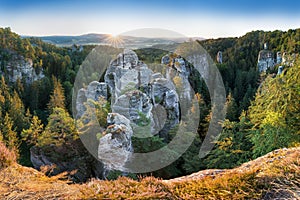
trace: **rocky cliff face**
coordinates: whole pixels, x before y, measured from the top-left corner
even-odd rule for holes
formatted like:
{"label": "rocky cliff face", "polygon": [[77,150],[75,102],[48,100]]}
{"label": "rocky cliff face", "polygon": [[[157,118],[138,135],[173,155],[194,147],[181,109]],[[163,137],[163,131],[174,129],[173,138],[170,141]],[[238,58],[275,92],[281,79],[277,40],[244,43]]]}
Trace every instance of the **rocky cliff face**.
{"label": "rocky cliff face", "polygon": [[9,81],[12,82],[16,82],[18,78],[19,80],[25,79],[26,83],[32,83],[32,82],[43,78],[44,76],[42,69],[41,68],[39,72],[33,67],[33,63],[31,59],[26,59],[22,56],[11,53],[11,59],[7,60],[5,60],[1,58],[0,59],[1,66],[0,73],[3,73],[8,76]]}

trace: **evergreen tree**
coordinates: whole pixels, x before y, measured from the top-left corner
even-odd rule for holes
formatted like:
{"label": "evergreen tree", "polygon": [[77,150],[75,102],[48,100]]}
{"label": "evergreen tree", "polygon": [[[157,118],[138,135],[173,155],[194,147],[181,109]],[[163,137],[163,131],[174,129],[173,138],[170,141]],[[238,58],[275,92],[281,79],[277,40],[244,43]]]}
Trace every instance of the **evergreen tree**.
{"label": "evergreen tree", "polygon": [[231,93],[229,93],[228,97],[227,95],[226,108],[227,108],[226,117],[229,121],[236,121],[238,118],[238,107],[236,103],[234,98],[233,98]]}
{"label": "evergreen tree", "polygon": [[65,109],[65,101],[64,90],[60,82],[57,78],[53,77],[53,88],[54,88],[52,93],[50,97],[50,100],[48,104],[48,108],[50,112],[51,113],[52,113],[54,108],[60,108]]}
{"label": "evergreen tree", "polygon": [[54,144],[58,146],[63,144],[67,145],[71,143],[73,140],[78,138],[78,134],[75,125],[74,121],[70,116],[68,112],[64,109],[62,108],[57,107],[53,108],[52,113],[49,117],[48,119],[48,123],[40,137],[38,137],[38,144],[39,146],[43,146],[47,145]]}
{"label": "evergreen tree", "polygon": [[21,134],[23,140],[30,144],[35,145],[36,145],[41,134],[43,130],[43,125],[41,121],[37,116],[33,116],[31,120],[31,123],[29,128],[25,130],[24,128]]}
{"label": "evergreen tree", "polygon": [[241,164],[250,160],[252,156],[252,144],[249,138],[250,132],[249,130],[252,126],[245,112],[243,112],[240,117],[238,122],[231,122],[227,119],[223,124],[223,130],[218,141],[216,143],[216,147],[212,150],[208,156],[204,161],[208,168],[231,168]]}
{"label": "evergreen tree", "polygon": [[16,91],[21,99],[24,100],[23,97],[24,99],[24,87],[21,79],[19,77],[16,82],[15,82],[13,86],[14,90],[15,91]]}
{"label": "evergreen tree", "polygon": [[2,126],[2,134],[3,134],[6,145],[10,150],[13,150],[18,156],[19,151],[18,149],[20,144],[19,140],[17,136],[17,133],[13,127],[13,122],[10,117],[8,113],[6,113]]}
{"label": "evergreen tree", "polygon": [[9,100],[9,115],[14,123],[14,127],[18,133],[19,132],[20,132],[28,125],[26,121],[25,114],[25,109],[23,103],[18,94],[15,90],[14,92],[10,99]]}
{"label": "evergreen tree", "polygon": [[8,111],[9,109],[9,99],[11,98],[8,85],[6,83],[4,76],[1,76],[0,84],[0,88],[1,96],[2,99],[0,103],[2,103],[1,107],[3,112]]}

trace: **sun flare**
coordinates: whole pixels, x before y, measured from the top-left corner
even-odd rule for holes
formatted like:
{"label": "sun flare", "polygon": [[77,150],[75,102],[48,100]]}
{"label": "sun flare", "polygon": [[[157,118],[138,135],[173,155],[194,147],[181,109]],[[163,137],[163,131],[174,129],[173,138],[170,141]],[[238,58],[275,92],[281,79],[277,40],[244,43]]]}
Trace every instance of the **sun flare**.
{"label": "sun flare", "polygon": [[114,34],[109,34],[105,40],[106,40],[107,44],[108,44],[116,48],[122,47],[124,43],[124,41],[120,35]]}

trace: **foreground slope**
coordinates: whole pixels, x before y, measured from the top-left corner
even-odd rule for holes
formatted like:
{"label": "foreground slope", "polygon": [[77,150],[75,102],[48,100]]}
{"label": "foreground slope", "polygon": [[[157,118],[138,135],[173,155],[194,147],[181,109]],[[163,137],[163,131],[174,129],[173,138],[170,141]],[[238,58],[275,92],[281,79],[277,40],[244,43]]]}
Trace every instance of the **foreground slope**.
{"label": "foreground slope", "polygon": [[50,178],[39,172],[31,168],[25,167],[15,164],[0,171],[0,199],[142,199],[246,199],[272,199],[276,198],[295,199],[300,199],[300,147],[296,148],[284,149],[277,150],[257,159],[244,164],[234,169],[224,170],[206,170],[195,173],[191,175],[170,180],[159,180],[152,177],[147,177],[137,181],[122,177],[115,181],[108,181],[92,180],[85,184],[70,184],[64,175],[56,176]]}

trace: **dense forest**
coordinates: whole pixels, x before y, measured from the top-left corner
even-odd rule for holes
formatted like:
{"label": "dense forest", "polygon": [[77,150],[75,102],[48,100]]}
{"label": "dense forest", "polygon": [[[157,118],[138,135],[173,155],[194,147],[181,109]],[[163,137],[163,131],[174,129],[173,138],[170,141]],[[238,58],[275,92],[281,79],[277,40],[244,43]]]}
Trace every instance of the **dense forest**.
{"label": "dense forest", "polygon": [[[265,73],[259,73],[257,69],[257,57],[264,43],[268,43],[269,47],[274,53],[279,51],[298,55],[300,50],[300,29],[295,30],[267,32],[255,31],[238,38],[226,38],[205,40],[199,42],[214,60],[218,51],[223,51],[223,64],[216,63],[223,79],[227,96],[227,112],[226,119],[223,123],[223,131],[212,152],[205,158],[199,159],[198,155],[200,146],[205,136],[211,116],[211,106],[208,92],[203,80],[195,75],[189,80],[195,91],[202,112],[196,138],[192,145],[177,161],[163,169],[150,173],[155,176],[167,178],[185,175],[202,169],[213,168],[231,168],[258,157],[278,148],[300,146],[300,63],[298,58],[292,66],[285,66],[283,74],[276,75],[278,65]],[[0,144],[4,143],[7,148],[14,152],[19,163],[31,167],[30,156],[30,148],[35,147],[41,148],[50,155],[55,162],[61,159],[67,160],[79,154],[78,149],[82,148],[72,115],[72,90],[77,72],[81,64],[89,53],[95,46],[88,45],[81,48],[75,45],[68,47],[58,47],[44,42],[36,38],[22,38],[8,28],[0,28],[0,59],[1,69],[0,92]],[[25,79],[19,79],[13,83],[4,69],[16,55],[32,60],[34,69],[37,73],[42,71],[45,77],[28,83]],[[160,137],[152,137],[152,139],[143,141],[133,141],[134,147],[140,151],[150,151],[166,145]],[[145,62],[160,62],[161,58],[166,52],[152,48],[135,50],[139,57]],[[110,109],[109,105],[99,108],[99,120],[103,120]],[[122,172],[113,172],[106,177],[111,179],[116,178]],[[104,46],[103,51],[118,52],[112,47]],[[62,155],[53,149],[61,149],[66,153]],[[176,130],[172,130],[169,134],[174,134]],[[128,176],[137,177],[133,173]]]}

